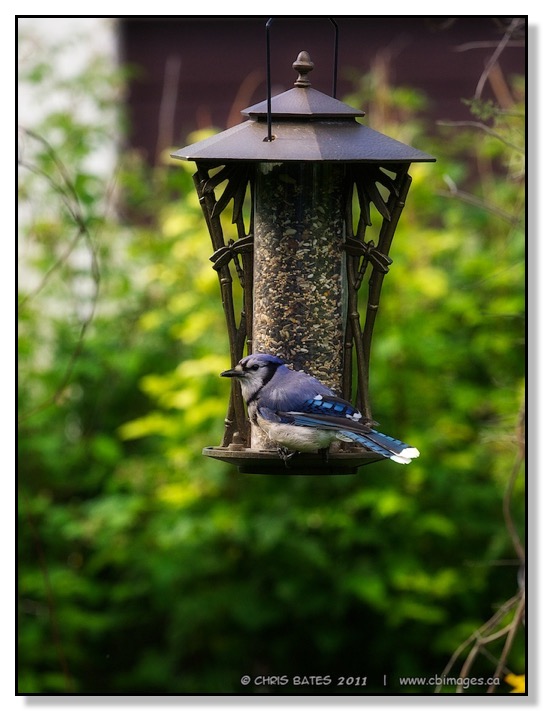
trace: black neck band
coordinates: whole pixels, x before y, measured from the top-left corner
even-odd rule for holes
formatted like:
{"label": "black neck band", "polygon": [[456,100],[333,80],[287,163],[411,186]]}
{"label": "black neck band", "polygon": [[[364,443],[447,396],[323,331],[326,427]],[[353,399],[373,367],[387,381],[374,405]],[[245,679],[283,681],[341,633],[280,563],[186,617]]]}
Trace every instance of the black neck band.
{"label": "black neck band", "polygon": [[261,386],[255,391],[247,401],[246,405],[248,405],[255,401],[255,400],[261,391],[270,381],[274,375],[276,371],[280,364],[268,364],[268,371],[265,377],[262,382]]}

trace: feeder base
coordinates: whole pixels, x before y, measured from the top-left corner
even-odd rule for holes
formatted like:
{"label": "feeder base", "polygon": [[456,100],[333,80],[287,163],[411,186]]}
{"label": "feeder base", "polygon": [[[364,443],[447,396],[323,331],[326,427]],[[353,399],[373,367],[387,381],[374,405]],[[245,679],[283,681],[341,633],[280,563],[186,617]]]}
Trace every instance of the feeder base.
{"label": "feeder base", "polygon": [[384,460],[385,458],[368,451],[330,453],[328,460],[316,453],[299,453],[290,460],[287,467],[276,451],[270,450],[233,449],[226,447],[207,447],[203,449],[203,455],[237,466],[240,473],[276,475],[351,475],[356,474],[359,467],[376,462]]}

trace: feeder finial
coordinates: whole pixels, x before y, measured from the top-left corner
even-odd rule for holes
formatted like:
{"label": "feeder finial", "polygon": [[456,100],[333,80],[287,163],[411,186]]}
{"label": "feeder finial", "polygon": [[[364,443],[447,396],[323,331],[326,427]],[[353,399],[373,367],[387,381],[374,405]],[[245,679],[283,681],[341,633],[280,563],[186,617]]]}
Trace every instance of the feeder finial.
{"label": "feeder finial", "polygon": [[311,83],[306,75],[313,70],[314,66],[309,54],[307,51],[301,51],[292,66],[294,70],[300,74],[294,84],[295,87],[301,87],[305,88],[311,86]]}

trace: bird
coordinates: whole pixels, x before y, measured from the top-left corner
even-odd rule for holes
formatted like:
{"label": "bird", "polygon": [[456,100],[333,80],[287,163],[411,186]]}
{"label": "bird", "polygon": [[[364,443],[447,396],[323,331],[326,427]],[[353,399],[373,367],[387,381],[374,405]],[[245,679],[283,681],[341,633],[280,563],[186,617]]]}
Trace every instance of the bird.
{"label": "bird", "polygon": [[408,464],[421,454],[418,449],[374,429],[372,421],[364,417],[360,411],[346,400],[336,396],[334,392],[314,377],[304,372],[291,369],[283,359],[267,353],[254,353],[241,359],[235,367],[220,373],[222,377],[235,378],[240,382],[242,396],[247,406],[249,420],[261,430],[276,447],[286,466],[291,458],[300,452],[315,452],[328,453],[331,443],[335,440],[355,442],[374,453],[400,464]]}

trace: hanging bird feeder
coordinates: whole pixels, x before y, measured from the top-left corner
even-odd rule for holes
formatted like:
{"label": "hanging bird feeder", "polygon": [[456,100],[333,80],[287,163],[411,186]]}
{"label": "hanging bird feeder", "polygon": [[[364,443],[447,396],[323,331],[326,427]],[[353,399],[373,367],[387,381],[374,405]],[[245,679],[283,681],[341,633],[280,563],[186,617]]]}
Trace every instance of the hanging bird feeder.
{"label": "hanging bird feeder", "polygon": [[[363,125],[358,120],[364,113],[312,88],[309,76],[314,67],[308,53],[302,50],[292,66],[298,75],[293,88],[271,99],[268,58],[268,99],[242,111],[248,120],[217,135],[176,151],[172,157],[196,162],[195,185],[213,245],[212,263],[218,274],[230,345],[231,368],[245,355],[256,352],[275,354],[297,369],[313,375],[371,419],[368,385],[371,343],[384,278],[392,262],[388,254],[411,182],[408,170],[411,163],[435,161],[433,157]],[[237,378],[233,378],[222,444],[204,449],[203,454],[236,465],[242,473],[333,474],[355,473],[358,467],[382,459],[377,455],[354,445],[341,445],[325,459],[318,454],[303,454],[286,470],[277,453],[248,420]],[[243,295],[239,305],[235,297],[234,279],[238,279]],[[376,240],[366,239],[367,228],[373,225]],[[367,297],[362,299],[360,289],[365,281]]]}

